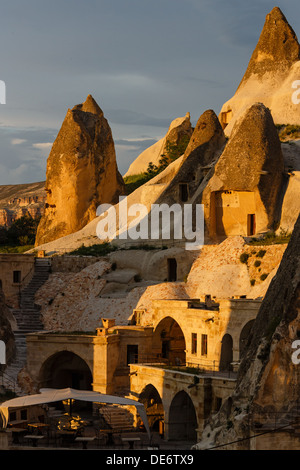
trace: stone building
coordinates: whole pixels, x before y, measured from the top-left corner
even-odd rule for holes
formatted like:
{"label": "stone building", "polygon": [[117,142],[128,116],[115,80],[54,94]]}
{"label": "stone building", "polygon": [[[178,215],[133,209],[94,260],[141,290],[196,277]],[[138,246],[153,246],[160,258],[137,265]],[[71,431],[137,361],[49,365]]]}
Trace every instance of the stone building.
{"label": "stone building", "polygon": [[34,273],[35,257],[33,254],[2,254],[0,256],[0,287],[2,287],[7,303],[11,299],[16,299],[24,286],[28,284]]}
{"label": "stone building", "polygon": [[[154,301],[152,320],[143,321],[144,310],[134,310],[130,325],[118,326],[112,319],[102,319],[103,326],[92,332],[79,334],[52,332],[38,332],[27,335],[27,370],[36,389],[51,387],[58,388],[71,387],[81,389],[91,389],[107,394],[116,394],[130,397],[144,402],[152,429],[164,426],[165,439],[183,439],[196,440],[200,438],[205,419],[213,412],[219,409],[222,403],[232,392],[236,378],[236,372],[244,346],[260,305],[260,301],[243,298],[231,299],[212,299],[208,296],[201,300],[178,300]],[[178,413],[183,407],[188,410],[188,414]]]}
{"label": "stone building", "polygon": [[279,137],[270,112],[262,103],[256,103],[244,113],[233,129],[231,136],[225,149],[209,176],[209,180],[202,194],[201,201],[204,205],[204,211],[208,234],[210,238],[226,237],[234,235],[251,236],[271,230],[279,223],[280,217],[281,196],[284,182],[284,162]]}

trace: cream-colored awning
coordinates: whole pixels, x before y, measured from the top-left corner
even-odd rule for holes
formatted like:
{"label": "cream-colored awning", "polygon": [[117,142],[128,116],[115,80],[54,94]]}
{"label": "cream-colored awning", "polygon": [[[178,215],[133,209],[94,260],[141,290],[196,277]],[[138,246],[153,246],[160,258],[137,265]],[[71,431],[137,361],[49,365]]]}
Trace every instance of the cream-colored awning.
{"label": "cream-colored awning", "polygon": [[9,409],[42,404],[66,400],[71,399],[90,402],[110,404],[114,404],[124,406],[128,405],[135,406],[143,422],[150,439],[150,430],[146,412],[144,405],[134,400],[116,396],[102,394],[98,392],[92,391],[78,390],[70,388],[66,388],[64,389],[41,389],[38,394],[24,396],[16,398],[3,402],[0,407],[0,412],[3,422],[3,427],[6,428],[8,423],[9,415]]}

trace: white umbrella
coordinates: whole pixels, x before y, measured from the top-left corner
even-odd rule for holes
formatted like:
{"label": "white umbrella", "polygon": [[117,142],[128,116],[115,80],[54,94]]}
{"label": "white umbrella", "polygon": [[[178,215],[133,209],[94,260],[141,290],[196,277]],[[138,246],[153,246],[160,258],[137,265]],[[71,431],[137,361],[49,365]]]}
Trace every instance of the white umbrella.
{"label": "white umbrella", "polygon": [[74,399],[75,400],[111,404],[135,406],[143,422],[150,440],[150,431],[146,411],[143,404],[131,399],[110,395],[106,395],[99,392],[82,390],[78,390],[70,388],[60,389],[50,389],[41,389],[38,394],[24,396],[16,398],[3,402],[0,407],[0,412],[3,422],[3,428],[7,427],[9,416],[9,409],[13,408],[36,405],[40,404]]}

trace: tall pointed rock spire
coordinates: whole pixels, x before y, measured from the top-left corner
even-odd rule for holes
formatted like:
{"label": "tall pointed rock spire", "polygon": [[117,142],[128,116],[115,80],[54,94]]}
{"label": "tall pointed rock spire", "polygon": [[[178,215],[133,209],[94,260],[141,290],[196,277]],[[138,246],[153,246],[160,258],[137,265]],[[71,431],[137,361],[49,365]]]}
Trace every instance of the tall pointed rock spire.
{"label": "tall pointed rock spire", "polygon": [[79,104],[68,110],[59,132],[50,152],[47,163],[46,183],[47,201],[45,207],[45,212],[40,222],[37,233],[36,242],[37,246],[57,239],[75,232],[81,229],[96,217],[97,205],[104,203],[118,203],[118,196],[125,193],[125,188],[123,180],[118,170],[112,133],[108,122],[105,118],[103,112],[90,94],[87,98],[83,103]]}
{"label": "tall pointed rock spire", "polygon": [[275,7],[266,17],[264,26],[260,36],[259,40],[250,60],[245,74],[241,82],[240,86],[253,74],[257,74],[260,78],[267,72],[283,72],[290,68],[294,63],[300,60],[300,46],[296,35],[280,8]]}
{"label": "tall pointed rock spire", "polygon": [[292,101],[293,90],[292,85],[300,77],[300,46],[296,35],[280,8],[276,7],[266,16],[265,23],[256,46],[251,57],[246,71],[234,96],[223,104],[219,118],[226,135],[230,135],[235,123],[244,112],[255,103],[259,102],[270,108],[275,124],[287,124],[300,125],[300,106]]}

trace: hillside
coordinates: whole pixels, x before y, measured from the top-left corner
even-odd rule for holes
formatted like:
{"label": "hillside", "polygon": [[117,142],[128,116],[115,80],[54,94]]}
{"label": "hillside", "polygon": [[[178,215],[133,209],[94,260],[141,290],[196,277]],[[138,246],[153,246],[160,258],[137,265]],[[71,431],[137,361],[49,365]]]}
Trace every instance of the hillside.
{"label": "hillside", "polygon": [[45,182],[39,182],[35,183],[10,185],[0,185],[0,226],[8,227],[17,219],[27,214],[31,215],[33,218],[41,216],[44,211],[44,206],[46,198],[45,186]]}

